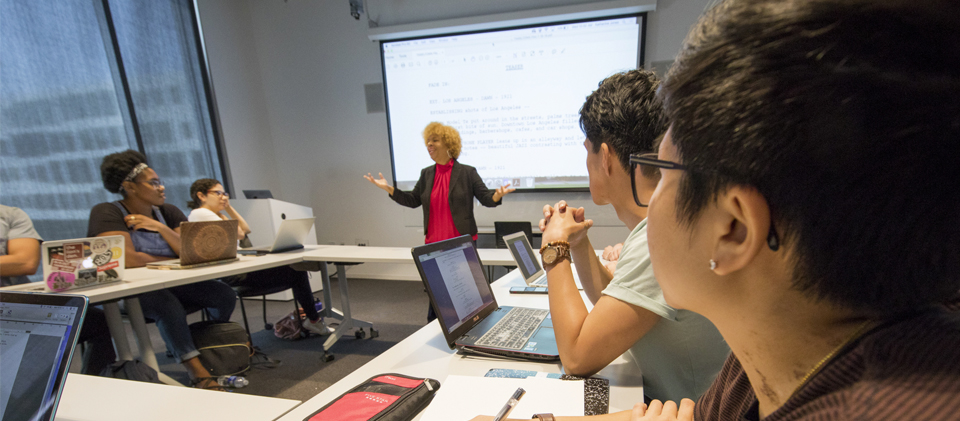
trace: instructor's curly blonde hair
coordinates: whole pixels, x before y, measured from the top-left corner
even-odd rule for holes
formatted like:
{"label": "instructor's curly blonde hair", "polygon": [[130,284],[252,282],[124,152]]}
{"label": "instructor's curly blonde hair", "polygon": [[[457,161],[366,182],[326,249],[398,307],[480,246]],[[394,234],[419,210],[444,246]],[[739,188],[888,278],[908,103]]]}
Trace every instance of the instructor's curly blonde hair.
{"label": "instructor's curly blonde hair", "polygon": [[448,150],[451,157],[455,159],[459,157],[462,148],[461,139],[458,131],[454,128],[438,122],[430,122],[425,128],[423,132],[423,137],[425,142],[432,137],[437,137]]}

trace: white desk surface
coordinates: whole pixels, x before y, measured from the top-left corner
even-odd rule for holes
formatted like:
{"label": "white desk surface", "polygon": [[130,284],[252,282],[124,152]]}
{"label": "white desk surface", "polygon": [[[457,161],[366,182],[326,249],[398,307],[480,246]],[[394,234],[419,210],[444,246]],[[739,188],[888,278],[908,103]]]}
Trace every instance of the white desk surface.
{"label": "white desk surface", "polygon": [[[313,246],[302,252],[304,261],[344,262],[349,263],[414,263],[410,247],[382,247],[322,245],[320,246]],[[484,265],[507,266],[516,266],[509,249],[477,249],[481,261]]]}
{"label": "white desk surface", "polygon": [[[523,362],[471,357],[467,358],[457,355],[446,344],[438,322],[434,321],[396,345],[287,414],[279,421],[300,421],[349,389],[376,375],[386,373],[399,373],[412,376],[434,378],[443,383],[447,376],[453,374],[459,375],[482,376],[491,368],[523,369],[557,373],[562,372],[560,363],[545,363]],[[614,412],[631,409],[635,403],[643,401],[642,377],[639,369],[628,354],[624,354],[600,372],[597,376],[609,379],[611,384],[610,397],[610,412]],[[513,270],[492,285],[499,305],[522,306],[540,308],[549,308],[548,297],[544,295],[530,295],[508,294],[511,286],[525,286],[517,270]],[[499,408],[491,408],[489,415],[494,415]],[[478,414],[465,414],[471,417]]]}
{"label": "white desk surface", "polygon": [[257,421],[274,420],[297,406],[301,401],[265,397],[235,393],[229,393],[83,375],[79,374],[68,374],[65,386],[55,418],[56,421],[183,421],[194,420],[201,421],[218,420],[241,421]]}

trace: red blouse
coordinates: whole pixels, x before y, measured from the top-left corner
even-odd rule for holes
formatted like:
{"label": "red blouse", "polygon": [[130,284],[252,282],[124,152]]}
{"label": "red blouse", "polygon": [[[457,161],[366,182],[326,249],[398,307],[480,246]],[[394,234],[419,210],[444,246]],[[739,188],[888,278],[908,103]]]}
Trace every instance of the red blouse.
{"label": "red blouse", "polygon": [[[456,237],[461,235],[456,228],[454,224],[449,203],[449,199],[450,179],[453,166],[453,159],[444,165],[436,164],[435,176],[430,197],[430,212],[425,243],[428,244]],[[476,240],[477,236],[475,234],[472,239]]]}

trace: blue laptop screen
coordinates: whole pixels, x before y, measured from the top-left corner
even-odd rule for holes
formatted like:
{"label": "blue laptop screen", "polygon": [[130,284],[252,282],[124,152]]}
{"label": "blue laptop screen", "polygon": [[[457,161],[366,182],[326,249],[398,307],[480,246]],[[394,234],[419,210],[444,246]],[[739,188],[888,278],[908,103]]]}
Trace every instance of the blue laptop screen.
{"label": "blue laptop screen", "polygon": [[442,318],[449,332],[453,332],[465,322],[475,316],[486,306],[494,301],[493,295],[484,275],[480,262],[473,244],[468,238],[465,243],[453,244],[452,248],[436,251],[419,256],[423,272],[439,309],[438,317]]}
{"label": "blue laptop screen", "polygon": [[32,420],[51,410],[57,396],[58,373],[73,344],[71,334],[76,325],[75,320],[80,316],[78,307],[2,302],[0,306],[0,376],[3,380],[0,384],[0,420]]}

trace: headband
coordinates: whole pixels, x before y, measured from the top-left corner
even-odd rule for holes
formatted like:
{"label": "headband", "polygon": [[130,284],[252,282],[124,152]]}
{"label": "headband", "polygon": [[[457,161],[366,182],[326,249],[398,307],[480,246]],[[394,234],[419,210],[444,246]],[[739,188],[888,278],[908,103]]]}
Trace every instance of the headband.
{"label": "headband", "polygon": [[140,163],[131,170],[124,180],[125,181],[132,181],[149,166],[145,163]]}

